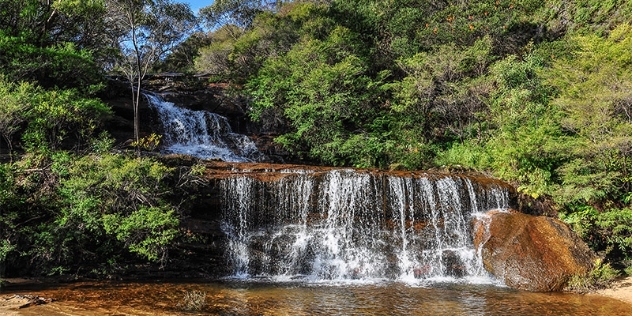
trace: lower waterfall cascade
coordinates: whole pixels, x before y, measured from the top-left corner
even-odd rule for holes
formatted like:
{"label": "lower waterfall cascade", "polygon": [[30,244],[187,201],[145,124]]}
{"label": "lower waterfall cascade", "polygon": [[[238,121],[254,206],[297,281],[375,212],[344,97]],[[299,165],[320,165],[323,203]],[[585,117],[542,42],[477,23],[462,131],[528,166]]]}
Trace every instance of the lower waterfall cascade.
{"label": "lower waterfall cascade", "polygon": [[177,106],[173,103],[166,101],[156,94],[146,93],[144,94],[152,108],[157,111],[159,117],[164,130],[163,136],[166,146],[163,152],[189,155],[203,159],[217,159],[229,162],[250,162],[262,160],[263,155],[257,148],[252,140],[245,135],[234,133],[231,128],[227,118],[215,113],[204,111],[195,111]]}
{"label": "lower waterfall cascade", "polygon": [[292,170],[281,171],[272,179],[265,180],[247,174],[227,177],[219,180],[222,214],[222,229],[228,238],[227,257],[234,278],[249,279],[263,278],[278,281],[338,282],[388,280],[410,282],[425,280],[443,282],[464,281],[475,283],[490,283],[495,282],[484,269],[480,255],[473,246],[471,222],[473,218],[483,216],[490,209],[509,209],[509,186],[496,181],[480,181],[466,176],[438,174],[396,174],[349,169],[333,170],[323,172]]}

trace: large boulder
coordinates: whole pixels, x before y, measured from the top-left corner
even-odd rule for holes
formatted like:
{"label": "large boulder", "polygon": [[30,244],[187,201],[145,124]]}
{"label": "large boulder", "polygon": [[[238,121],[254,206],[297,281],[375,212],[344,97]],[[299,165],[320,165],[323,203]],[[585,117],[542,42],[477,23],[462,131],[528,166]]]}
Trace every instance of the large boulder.
{"label": "large boulder", "polygon": [[562,290],[572,275],[583,274],[592,269],[596,256],[580,238],[563,222],[554,218],[542,216],[534,216],[512,211],[504,211],[494,210],[476,219],[474,223],[474,241],[476,248],[480,250],[485,268],[497,278],[504,281],[506,285],[517,289],[542,292]]}

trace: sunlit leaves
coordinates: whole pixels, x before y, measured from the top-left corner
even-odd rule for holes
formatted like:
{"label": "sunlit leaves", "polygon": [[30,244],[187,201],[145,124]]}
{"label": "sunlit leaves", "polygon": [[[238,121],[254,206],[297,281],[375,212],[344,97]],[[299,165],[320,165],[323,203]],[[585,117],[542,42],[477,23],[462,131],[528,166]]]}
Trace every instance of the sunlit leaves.
{"label": "sunlit leaves", "polygon": [[71,136],[75,137],[79,141],[85,141],[90,138],[100,125],[103,118],[110,113],[110,109],[99,100],[82,98],[75,90],[58,90],[40,91],[31,98],[31,106],[27,112],[28,124],[23,137],[25,149],[46,151],[60,147],[65,139]]}
{"label": "sunlit leaves", "polygon": [[80,229],[86,235],[107,237],[103,234],[111,234],[128,247],[130,251],[152,260],[164,259],[166,247],[177,234],[178,218],[173,208],[163,201],[161,197],[166,189],[164,179],[171,170],[156,162],[146,159],[132,159],[109,154],[99,156],[89,155],[75,161],[64,160],[67,169],[60,184],[61,203],[62,209],[56,222],[63,231]]}
{"label": "sunlit leaves", "polygon": [[102,79],[89,51],[78,49],[75,44],[69,42],[59,43],[43,47],[33,43],[20,36],[9,36],[0,29],[0,51],[4,52],[0,56],[0,72],[6,76],[7,80],[14,81],[24,81],[35,82],[47,88],[57,87],[81,89],[83,91],[93,91],[94,85],[98,84]]}
{"label": "sunlit leaves", "polygon": [[26,119],[25,113],[31,106],[30,100],[31,96],[36,90],[33,85],[26,83],[16,84],[8,82],[2,77],[0,77],[0,134],[8,145],[10,151],[13,149],[13,135],[20,130],[20,126]]}
{"label": "sunlit leaves", "polygon": [[213,27],[224,24],[233,24],[248,28],[257,14],[265,10],[269,10],[273,9],[277,3],[281,3],[281,1],[251,0],[215,0],[208,6],[201,9],[200,13],[204,18],[209,27]]}
{"label": "sunlit leaves", "polygon": [[626,23],[611,32],[607,38],[595,36],[578,36],[573,39],[578,47],[573,57],[557,61],[551,71],[545,74],[550,84],[556,86],[560,91],[560,96],[553,101],[564,112],[563,127],[576,136],[577,144],[572,153],[574,158],[572,163],[560,169],[567,188],[577,188],[564,195],[571,200],[582,199],[587,202],[596,203],[620,194],[621,190],[629,190],[631,183],[628,176],[632,171],[629,161],[632,156],[632,121],[628,114],[632,106],[632,69],[632,53],[629,48],[632,44],[632,27]]}
{"label": "sunlit leaves", "polygon": [[358,42],[354,34],[348,28],[338,27],[333,29],[325,40],[306,38],[284,55],[268,59],[256,78],[248,84],[254,100],[255,115],[260,116],[265,110],[272,110],[282,114],[292,128],[292,132],[277,139],[290,150],[323,160],[334,165],[344,163],[346,155],[356,155],[345,150],[341,152],[340,147],[353,133],[364,128],[362,118],[369,114],[369,97],[376,87],[366,75],[367,66],[362,58],[357,55],[356,46]]}
{"label": "sunlit leaves", "polygon": [[108,214],[103,217],[103,221],[104,227],[107,233],[114,234],[119,241],[124,242],[130,251],[145,257],[150,260],[155,261],[164,258],[167,249],[170,244],[178,234],[178,226],[179,222],[173,211],[167,208],[153,207],[143,207],[125,217],[120,214]]}

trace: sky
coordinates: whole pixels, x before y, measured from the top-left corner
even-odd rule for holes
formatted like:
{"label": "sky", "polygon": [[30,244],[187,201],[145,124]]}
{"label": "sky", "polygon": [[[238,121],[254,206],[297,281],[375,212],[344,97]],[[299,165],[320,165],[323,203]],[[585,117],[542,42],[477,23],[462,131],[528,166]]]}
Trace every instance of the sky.
{"label": "sky", "polygon": [[197,14],[199,9],[210,5],[213,3],[213,0],[180,0],[175,2],[182,2],[190,4],[192,11],[196,14]]}

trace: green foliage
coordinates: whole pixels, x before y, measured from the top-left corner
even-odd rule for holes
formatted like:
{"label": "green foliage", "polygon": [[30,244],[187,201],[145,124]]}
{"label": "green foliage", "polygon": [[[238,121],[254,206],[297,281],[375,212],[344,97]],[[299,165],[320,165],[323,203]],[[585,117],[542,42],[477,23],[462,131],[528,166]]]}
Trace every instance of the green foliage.
{"label": "green foliage", "polygon": [[599,289],[605,288],[615,280],[619,276],[619,272],[611,267],[607,262],[605,265],[601,259],[597,259],[594,265],[594,268],[585,275],[574,275],[568,282],[565,290],[582,293],[587,293]]}
{"label": "green foliage", "polygon": [[560,96],[553,102],[565,113],[561,123],[564,129],[574,136],[575,145],[571,154],[570,162],[559,170],[565,184],[559,193],[560,201],[564,203],[600,203],[611,198],[620,199],[624,193],[630,191],[631,185],[629,176],[632,171],[629,161],[632,150],[632,108],[630,88],[632,84],[632,72],[629,67],[632,63],[632,54],[629,49],[632,44],[632,27],[625,23],[611,32],[608,38],[602,38],[594,35],[573,37],[578,48],[573,57],[556,61],[551,70],[545,74],[549,83],[560,90]]}
{"label": "green foliage", "polygon": [[399,68],[406,73],[405,77],[388,85],[393,92],[391,111],[395,114],[396,135],[406,135],[397,142],[415,148],[439,141],[446,142],[455,139],[463,140],[480,132],[480,118],[475,115],[485,108],[484,102],[490,89],[488,82],[474,77],[485,73],[492,59],[490,38],[483,38],[471,46],[459,47],[452,45],[440,45],[435,51],[427,53],[419,53],[409,58],[398,60]]}
{"label": "green foliage", "polygon": [[233,52],[235,43],[238,37],[241,36],[242,30],[232,25],[225,25],[214,32],[209,36],[212,40],[212,44],[200,49],[199,55],[195,60],[195,70],[202,72],[209,73],[213,75],[224,77],[226,79],[230,78],[231,71],[233,71],[234,60],[232,58],[231,53]]}
{"label": "green foliage", "polygon": [[98,155],[104,154],[111,151],[115,142],[115,140],[109,136],[109,135],[106,131],[102,131],[97,138],[91,138],[91,152]]}
{"label": "green foliage", "polygon": [[601,213],[596,221],[596,226],[605,231],[606,253],[613,252],[620,254],[627,260],[632,260],[632,209],[627,208],[619,210],[616,209]]}
{"label": "green foliage", "polygon": [[[371,137],[364,124],[374,111],[370,106],[370,100],[380,93],[380,81],[374,81],[366,75],[367,65],[355,48],[360,45],[355,34],[343,27],[333,28],[324,40],[305,38],[286,54],[266,60],[258,75],[247,84],[253,100],[253,117],[260,118],[267,112],[275,112],[284,118],[293,131],[276,139],[288,149],[300,155],[305,154],[330,164],[339,165],[349,163],[362,166],[363,153],[355,151],[356,147],[346,141],[356,142],[360,134],[364,140]],[[296,67],[299,63],[304,66]]]}
{"label": "green foliage", "polygon": [[8,146],[10,152],[13,148],[13,135],[21,129],[22,123],[27,119],[25,112],[31,107],[30,100],[36,89],[32,84],[24,83],[16,84],[8,81],[4,77],[0,76],[0,134],[4,139]]}
{"label": "green foliage", "polygon": [[138,210],[126,216],[118,214],[108,214],[104,216],[103,221],[104,228],[107,233],[116,235],[117,240],[124,242],[130,251],[138,254],[154,261],[159,259],[165,261],[166,251],[178,234],[178,229],[179,221],[172,210],[168,207],[140,207]]}
{"label": "green foliage", "polygon": [[438,159],[437,164],[459,164],[482,169],[493,170],[495,174],[502,178],[520,183],[522,191],[535,197],[548,193],[556,177],[556,170],[562,158],[560,152],[563,147],[569,145],[557,121],[559,114],[557,109],[549,105],[548,101],[552,93],[542,82],[537,73],[538,69],[542,69],[543,63],[532,55],[524,61],[518,61],[515,56],[510,56],[493,64],[488,79],[496,87],[485,101],[488,105],[490,117],[487,121],[487,128],[491,128],[486,137],[482,138],[472,139],[462,144],[457,144]]}
{"label": "green foliage", "polygon": [[194,69],[194,63],[200,54],[200,49],[213,44],[214,38],[201,32],[194,33],[181,43],[179,43],[165,59],[160,61],[155,67],[155,72],[178,72],[191,73]]}
{"label": "green foliage", "polygon": [[12,252],[16,248],[15,241],[12,237],[16,224],[17,212],[13,211],[14,207],[19,204],[19,196],[17,196],[16,185],[12,170],[11,165],[7,164],[0,164],[0,265],[7,259],[8,254]]}
{"label": "green foliage", "polygon": [[130,254],[134,254],[139,260],[158,261],[162,266],[168,262],[168,251],[179,236],[179,208],[182,198],[170,195],[176,189],[172,179],[184,183],[201,171],[200,167],[176,178],[173,170],[151,159],[133,158],[107,153],[79,156],[65,151],[56,151],[50,156],[26,156],[22,160],[9,164],[0,164],[0,260],[6,259],[14,274],[23,269],[21,273],[46,274],[68,273],[86,266],[93,267],[97,264],[109,262],[112,267],[119,261],[130,260]]}
{"label": "green foliage", "polygon": [[15,138],[15,134],[20,134],[23,142],[22,147],[29,151],[47,152],[63,145],[65,141],[72,137],[76,142],[74,146],[80,147],[82,142],[89,140],[100,125],[103,118],[110,114],[110,109],[98,99],[85,98],[75,90],[46,90],[28,83],[14,83],[0,77],[0,134],[5,140],[11,151]]}
{"label": "green foliage", "polygon": [[28,124],[23,135],[24,146],[27,150],[45,152],[59,148],[68,137],[73,136],[79,144],[90,138],[99,126],[104,117],[110,113],[110,109],[98,99],[86,99],[74,90],[53,90],[47,91],[39,90],[32,96],[31,105],[27,113]]}
{"label": "green foliage", "polygon": [[66,88],[79,88],[85,91],[91,91],[100,84],[102,79],[99,70],[96,66],[91,53],[86,50],[78,49],[74,43],[66,42],[43,47],[32,43],[22,36],[12,36],[0,30],[0,49],[3,53],[0,58],[1,73],[7,76],[11,81],[33,81],[47,88],[57,87]]}
{"label": "green foliage", "polygon": [[[17,74],[27,76],[48,87],[57,85],[61,87],[78,88],[77,84],[85,84],[84,79],[99,80],[94,75],[100,71],[94,62],[77,58],[90,52],[96,58],[98,64],[102,64],[114,54],[110,42],[118,31],[108,21],[105,0],[80,1],[76,0],[54,0],[50,1],[28,0],[3,0],[0,4],[0,37],[7,37],[15,45],[3,47],[3,54],[0,59],[3,63],[9,60],[9,64],[2,64],[3,72],[12,72],[19,70]],[[66,67],[56,62],[65,59],[76,70],[66,69],[64,71],[73,72],[77,77],[68,76],[63,78],[59,78],[56,72],[47,73],[43,70],[50,71]],[[72,43],[76,49],[73,56],[56,56],[55,48],[66,46]],[[49,85],[36,76],[44,76],[43,79],[50,79]],[[55,82],[55,79],[65,79],[66,81]],[[22,72],[29,69],[33,72]]]}
{"label": "green foliage", "polygon": [[54,206],[57,211],[48,215],[53,220],[42,223],[33,237],[33,247],[25,253],[39,263],[41,269],[49,269],[56,266],[65,267],[87,261],[115,258],[124,254],[121,250],[126,249],[152,261],[159,260],[164,263],[169,243],[178,235],[177,228],[179,223],[174,207],[161,198],[167,190],[164,180],[171,170],[154,161],[109,154],[84,156],[79,158],[64,152],[58,152],[52,157],[51,172],[59,178]]}
{"label": "green foliage", "polygon": [[293,45],[299,41],[302,35],[312,35],[320,39],[330,31],[333,24],[331,20],[324,16],[325,6],[309,2],[301,2],[284,5],[278,14],[264,12],[256,16],[247,30],[233,24],[226,24],[210,34],[212,44],[200,50],[200,55],[195,62],[196,70],[219,76],[226,81],[241,84],[254,75],[262,67],[265,60],[270,57],[277,57],[289,51]]}
{"label": "green foliage", "polygon": [[601,251],[609,258],[620,258],[624,260],[632,260],[632,220],[632,212],[629,208],[623,209],[612,209],[601,212],[591,207],[585,207],[566,214],[562,214],[562,219],[571,225],[575,231],[595,249]]}
{"label": "green foliage", "polygon": [[249,26],[253,21],[258,13],[262,12],[270,6],[276,3],[258,0],[216,0],[210,5],[201,9],[200,13],[204,18],[209,27],[214,27],[218,25],[229,24],[235,24],[244,27]]}
{"label": "green foliage", "polygon": [[595,0],[548,0],[543,8],[539,11],[539,15],[546,21],[546,25],[549,29],[558,30],[567,30],[574,33],[603,35],[616,26],[622,23],[627,23],[632,13],[632,5],[629,1],[621,0],[609,0],[605,1]]}

